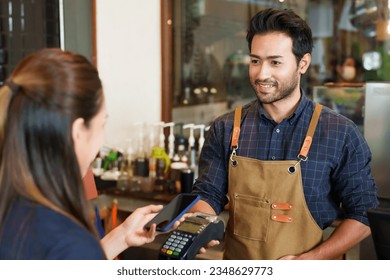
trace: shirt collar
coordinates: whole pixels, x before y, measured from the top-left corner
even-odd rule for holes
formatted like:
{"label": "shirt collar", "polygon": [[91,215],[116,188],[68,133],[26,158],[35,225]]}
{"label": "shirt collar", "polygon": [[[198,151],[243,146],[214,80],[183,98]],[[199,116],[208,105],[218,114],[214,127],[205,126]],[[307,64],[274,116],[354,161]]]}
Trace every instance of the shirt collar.
{"label": "shirt collar", "polygon": [[[288,118],[287,119],[290,125],[292,125],[296,122],[298,118],[302,113],[309,102],[309,100],[306,96],[303,90],[304,89],[300,89],[301,93],[301,97],[298,105],[296,109],[292,115]],[[265,119],[272,121],[273,121],[268,115],[267,113],[261,105],[260,101],[258,101],[257,104],[259,114],[260,118]]]}

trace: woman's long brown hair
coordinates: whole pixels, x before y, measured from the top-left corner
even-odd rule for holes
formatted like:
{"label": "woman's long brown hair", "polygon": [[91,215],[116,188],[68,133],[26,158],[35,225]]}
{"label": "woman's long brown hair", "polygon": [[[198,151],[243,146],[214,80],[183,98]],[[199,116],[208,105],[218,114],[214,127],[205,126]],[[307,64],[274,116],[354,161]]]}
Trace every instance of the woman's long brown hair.
{"label": "woman's long brown hair", "polygon": [[88,126],[91,119],[97,114],[103,103],[102,85],[97,70],[87,59],[82,56],[57,49],[45,49],[30,55],[19,63],[5,84],[0,90],[0,230],[7,212],[16,197],[23,196],[40,204],[62,213],[78,222],[95,234],[95,230],[90,218],[90,211],[85,196],[79,165],[75,154],[72,136],[72,122],[78,118],[83,118]]}

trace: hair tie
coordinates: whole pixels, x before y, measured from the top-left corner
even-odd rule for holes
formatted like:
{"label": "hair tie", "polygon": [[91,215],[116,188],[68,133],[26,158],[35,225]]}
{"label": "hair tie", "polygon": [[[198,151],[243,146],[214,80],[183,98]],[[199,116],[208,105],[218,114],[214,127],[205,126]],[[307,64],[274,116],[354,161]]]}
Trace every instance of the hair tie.
{"label": "hair tie", "polygon": [[7,79],[5,83],[11,90],[12,91],[12,95],[15,96],[19,91],[21,87],[13,82],[11,79]]}

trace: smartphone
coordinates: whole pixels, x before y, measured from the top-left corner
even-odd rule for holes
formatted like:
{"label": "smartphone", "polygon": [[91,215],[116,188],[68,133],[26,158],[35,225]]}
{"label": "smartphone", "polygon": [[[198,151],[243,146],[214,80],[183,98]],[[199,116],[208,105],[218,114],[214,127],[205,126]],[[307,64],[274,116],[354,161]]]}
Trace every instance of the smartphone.
{"label": "smartphone", "polygon": [[145,225],[145,228],[149,230],[150,227],[154,222],[157,226],[156,230],[162,232],[168,231],[178,219],[179,219],[193,206],[200,200],[200,196],[195,194],[187,193],[183,193],[178,195],[171,201],[166,205],[164,207],[156,216]]}

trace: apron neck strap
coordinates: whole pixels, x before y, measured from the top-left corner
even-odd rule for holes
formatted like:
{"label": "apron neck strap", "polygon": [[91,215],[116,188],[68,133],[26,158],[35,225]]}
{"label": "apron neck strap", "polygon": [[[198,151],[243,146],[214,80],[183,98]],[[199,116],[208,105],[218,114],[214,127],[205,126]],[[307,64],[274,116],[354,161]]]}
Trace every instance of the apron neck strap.
{"label": "apron neck strap", "polygon": [[[322,105],[317,103],[316,103],[315,107],[309,126],[305,139],[299,154],[298,158],[302,160],[306,160],[312,141],[318,122],[322,109]],[[238,149],[238,142],[240,133],[242,106],[235,108],[234,119],[234,126],[232,136],[231,147],[234,151]]]}
{"label": "apron neck strap", "polygon": [[232,135],[231,148],[234,150],[238,149],[238,142],[240,133],[241,119],[242,110],[242,106],[240,106],[235,109],[234,118],[234,126]]}
{"label": "apron neck strap", "polygon": [[312,141],[318,122],[322,109],[322,105],[317,103],[314,110],[309,126],[306,136],[299,154],[298,157],[299,159],[304,161],[307,160],[307,157]]}

